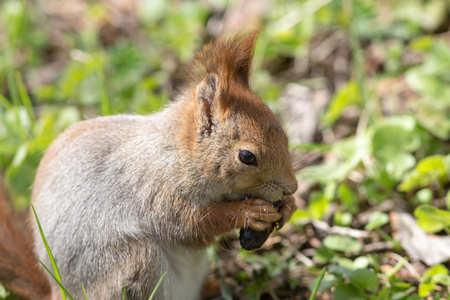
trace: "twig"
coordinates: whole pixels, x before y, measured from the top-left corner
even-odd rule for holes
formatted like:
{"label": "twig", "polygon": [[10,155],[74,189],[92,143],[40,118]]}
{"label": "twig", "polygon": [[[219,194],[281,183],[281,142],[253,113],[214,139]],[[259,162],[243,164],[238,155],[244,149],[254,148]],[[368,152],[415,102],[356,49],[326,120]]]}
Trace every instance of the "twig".
{"label": "twig", "polygon": [[[417,281],[417,282],[421,282],[421,277],[412,265],[407,261],[405,261],[403,265]],[[387,254],[387,256],[389,256],[394,259],[398,261],[400,261],[404,259],[403,257],[396,253],[391,253],[393,252]]]}
{"label": "twig", "polygon": [[368,238],[370,235],[370,233],[366,231],[351,228],[338,226],[333,226],[331,227],[325,222],[317,220],[313,220],[312,223],[314,227],[329,234],[338,234],[348,236],[359,239],[360,238]]}
{"label": "twig", "polygon": [[369,244],[368,244],[363,247],[363,252],[369,253],[370,252],[374,252],[384,250],[390,250],[394,248],[394,244],[391,242],[388,241],[384,242],[376,242]]}
{"label": "twig", "polygon": [[314,266],[314,262],[302,253],[300,251],[295,257],[296,259],[305,265],[309,267],[310,267]]}

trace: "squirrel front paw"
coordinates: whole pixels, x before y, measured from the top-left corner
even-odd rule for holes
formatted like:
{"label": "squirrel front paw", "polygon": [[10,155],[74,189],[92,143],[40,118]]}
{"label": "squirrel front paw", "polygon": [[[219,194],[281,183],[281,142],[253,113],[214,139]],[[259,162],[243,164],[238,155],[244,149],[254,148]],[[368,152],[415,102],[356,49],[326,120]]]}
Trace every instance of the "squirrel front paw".
{"label": "squirrel front paw", "polygon": [[279,230],[287,222],[288,222],[293,213],[296,208],[295,202],[295,198],[292,196],[288,196],[284,198],[284,199],[274,203],[271,203],[272,207],[276,209],[280,213],[281,217],[276,223],[271,223],[270,227],[263,230],[258,230],[253,227],[242,227],[239,233],[239,237],[240,243],[243,249],[250,250],[254,250],[260,248],[265,242],[268,238],[273,229],[277,226]]}
{"label": "squirrel front paw", "polygon": [[269,202],[265,200],[257,199],[245,199],[241,204],[239,210],[235,216],[236,220],[235,227],[240,228],[245,228],[249,227],[254,229],[258,231],[264,231],[271,227],[273,223],[277,222],[283,219],[283,214],[279,212],[277,208],[275,207]]}
{"label": "squirrel front paw", "polygon": [[[275,226],[280,228],[288,222],[296,208],[295,203],[295,198],[292,196],[286,196],[281,200],[274,203],[265,200],[254,198],[252,199],[248,198],[242,201],[229,201],[212,203],[203,209],[197,211],[196,217],[192,219],[193,222],[186,221],[186,224],[191,224],[192,232],[197,232],[196,236],[201,236],[210,243],[217,236],[236,228],[250,228],[257,231],[266,231],[270,233]],[[202,232],[198,232],[199,228]]]}

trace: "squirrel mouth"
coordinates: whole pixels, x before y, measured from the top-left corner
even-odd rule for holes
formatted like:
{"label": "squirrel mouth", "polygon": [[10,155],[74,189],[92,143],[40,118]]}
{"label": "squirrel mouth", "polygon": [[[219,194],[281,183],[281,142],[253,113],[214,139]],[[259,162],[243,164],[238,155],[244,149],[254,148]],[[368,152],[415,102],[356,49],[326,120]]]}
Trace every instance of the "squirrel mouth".
{"label": "squirrel mouth", "polygon": [[253,193],[242,193],[244,194],[227,195],[222,197],[221,201],[228,202],[228,201],[239,202],[251,199],[259,199],[264,200],[273,204],[278,202],[281,199],[271,200],[259,194]]}

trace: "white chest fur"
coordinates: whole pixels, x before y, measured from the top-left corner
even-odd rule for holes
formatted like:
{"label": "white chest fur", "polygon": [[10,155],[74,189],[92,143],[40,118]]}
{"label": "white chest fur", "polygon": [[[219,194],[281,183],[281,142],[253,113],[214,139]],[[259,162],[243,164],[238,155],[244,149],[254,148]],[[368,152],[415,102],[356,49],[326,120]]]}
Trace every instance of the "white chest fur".
{"label": "white chest fur", "polygon": [[199,299],[199,295],[207,272],[208,263],[206,250],[201,250],[197,251],[171,251],[168,254],[169,266],[169,270],[167,274],[167,279],[164,292],[165,296],[165,299],[171,299],[175,300],[182,299],[190,299],[194,300]]}

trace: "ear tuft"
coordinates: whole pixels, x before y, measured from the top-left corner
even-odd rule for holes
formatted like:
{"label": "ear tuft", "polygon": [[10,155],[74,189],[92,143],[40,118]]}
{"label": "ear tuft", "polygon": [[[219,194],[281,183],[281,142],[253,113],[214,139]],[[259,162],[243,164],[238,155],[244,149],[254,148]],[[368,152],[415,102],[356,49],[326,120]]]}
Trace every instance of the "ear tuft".
{"label": "ear tuft", "polygon": [[256,41],[260,33],[261,29],[257,29],[246,33],[241,32],[231,35],[223,36],[206,45],[197,53],[191,72],[191,78],[192,82],[198,82],[204,78],[207,74],[213,73],[217,74],[222,89],[226,90],[231,79],[248,87],[248,82],[251,71],[253,55]]}

